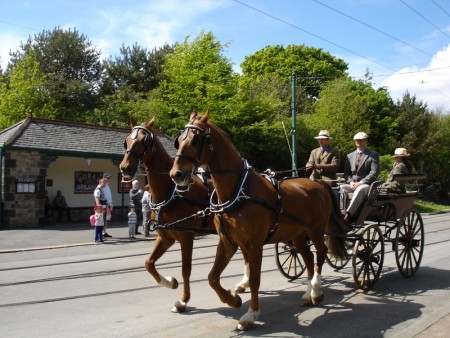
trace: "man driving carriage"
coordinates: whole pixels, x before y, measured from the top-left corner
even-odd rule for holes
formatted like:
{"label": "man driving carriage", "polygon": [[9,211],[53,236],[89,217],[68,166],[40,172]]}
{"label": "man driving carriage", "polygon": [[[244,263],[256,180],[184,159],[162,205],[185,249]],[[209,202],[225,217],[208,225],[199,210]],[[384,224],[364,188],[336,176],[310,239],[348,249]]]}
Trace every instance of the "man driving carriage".
{"label": "man driving carriage", "polygon": [[353,196],[345,212],[344,220],[351,223],[355,218],[361,204],[368,193],[370,186],[370,184],[376,180],[380,171],[380,162],[378,152],[367,148],[368,136],[365,132],[358,132],[354,137],[355,144],[357,148],[355,151],[347,155],[344,170],[344,178],[347,183],[340,186],[341,194],[345,197],[349,193],[353,193]]}
{"label": "man driving carriage", "polygon": [[335,148],[330,145],[330,140],[332,139],[328,130],[321,130],[317,136],[313,138],[318,139],[319,147],[311,151],[309,159],[306,165],[306,171],[312,170],[310,177],[310,179],[322,179],[333,186],[336,185],[336,173],[340,165],[340,152]]}

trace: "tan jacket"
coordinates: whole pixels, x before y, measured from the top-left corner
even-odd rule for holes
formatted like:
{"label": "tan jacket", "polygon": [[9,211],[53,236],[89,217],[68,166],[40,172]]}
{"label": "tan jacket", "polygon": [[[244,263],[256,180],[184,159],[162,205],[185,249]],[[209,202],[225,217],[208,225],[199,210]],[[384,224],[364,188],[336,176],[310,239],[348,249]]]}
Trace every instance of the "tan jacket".
{"label": "tan jacket", "polygon": [[314,168],[310,177],[312,179],[336,180],[336,173],[339,168],[340,162],[340,153],[337,149],[330,146],[327,151],[322,152],[321,147],[317,148],[311,151],[309,159],[306,165],[308,167],[319,164],[325,167],[321,169],[316,169]]}

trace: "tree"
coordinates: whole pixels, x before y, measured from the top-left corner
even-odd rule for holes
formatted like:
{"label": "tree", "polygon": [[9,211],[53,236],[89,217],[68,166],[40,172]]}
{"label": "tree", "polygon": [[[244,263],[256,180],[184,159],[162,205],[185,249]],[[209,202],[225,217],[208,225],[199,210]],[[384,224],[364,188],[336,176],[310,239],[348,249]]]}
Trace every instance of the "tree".
{"label": "tree", "polygon": [[231,62],[222,55],[225,45],[216,40],[213,34],[202,31],[191,43],[188,37],[174,48],[174,54],[167,54],[165,65],[165,78],[162,84],[162,94],[168,105],[173,126],[168,126],[173,133],[184,125],[188,117],[188,113],[195,109],[200,112],[208,110],[212,112],[216,122],[220,122],[220,119],[230,111],[230,103],[236,92],[236,75],[233,71]]}
{"label": "tree", "polygon": [[392,144],[396,134],[396,124],[394,118],[391,116],[393,103],[387,91],[383,88],[374,89],[369,81],[360,80],[356,81],[349,78],[343,78],[330,81],[320,94],[320,98],[315,105],[315,114],[303,117],[306,125],[310,126],[310,139],[321,129],[328,129],[334,138],[333,143],[344,155],[354,150],[354,146],[353,135],[360,131],[366,132],[370,138],[370,146],[378,151],[382,154],[392,152]]}
{"label": "tree", "polygon": [[13,68],[12,73],[8,78],[8,82],[5,81],[0,84],[0,129],[5,128],[23,119],[31,116],[45,118],[54,118],[56,114],[55,102],[45,86],[47,76],[40,71],[38,62],[33,58],[33,54],[30,53],[22,60],[17,61],[16,66]]}
{"label": "tree", "polygon": [[173,52],[173,47],[167,44],[160,48],[155,48],[150,52],[136,44],[131,47],[122,46],[120,50],[120,56],[115,58],[114,60],[110,59],[104,62],[104,68],[105,70],[102,83],[102,91],[103,95],[113,94],[126,88],[136,93],[147,93],[159,86],[163,79],[163,66],[166,55]]}
{"label": "tree", "polygon": [[326,84],[330,80],[344,76],[348,67],[347,63],[342,60],[335,57],[319,48],[312,47],[308,47],[304,45],[290,45],[286,47],[279,45],[269,46],[245,58],[241,65],[243,76],[254,79],[262,75],[268,76],[272,76],[276,75],[284,79],[290,86],[291,76],[294,71],[307,96],[305,97],[317,99],[322,86]]}
{"label": "tree", "polygon": [[98,90],[102,67],[99,60],[100,52],[96,51],[86,36],[79,34],[77,30],[64,30],[56,27],[53,31],[44,31],[28,39],[27,43],[21,45],[21,50],[11,54],[11,61],[7,68],[10,74],[20,61],[25,59],[30,53],[39,66],[40,73],[45,74],[45,79],[43,87],[50,95],[54,99],[57,110],[55,118],[65,120],[84,121],[87,115],[99,105]]}

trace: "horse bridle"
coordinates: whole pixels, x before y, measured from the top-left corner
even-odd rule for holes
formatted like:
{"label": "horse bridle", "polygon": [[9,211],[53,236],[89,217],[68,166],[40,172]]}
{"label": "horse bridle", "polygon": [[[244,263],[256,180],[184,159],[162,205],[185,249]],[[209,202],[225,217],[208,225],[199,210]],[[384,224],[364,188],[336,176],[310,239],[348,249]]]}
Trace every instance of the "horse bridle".
{"label": "horse bridle", "polygon": [[156,151],[155,147],[153,147],[153,133],[147,128],[143,126],[135,126],[130,134],[133,140],[137,138],[140,129],[141,130],[146,134],[146,135],[144,140],[142,141],[144,146],[144,151],[142,154],[138,154],[131,149],[127,148],[127,143],[125,138],[124,146],[126,155],[127,154],[131,154],[137,158],[139,160],[141,160],[148,150],[148,148],[152,147],[152,152]]}
{"label": "horse bridle", "polygon": [[195,166],[198,164],[200,158],[204,143],[207,142],[211,151],[214,149],[211,143],[210,132],[210,128],[202,128],[198,126],[191,124],[186,124],[180,136],[175,139],[174,143],[174,147],[178,150],[179,146],[179,137],[182,137],[182,141],[185,140],[190,130],[194,131],[194,134],[192,142],[194,146],[198,150],[198,154],[196,158],[184,154],[178,151],[175,156],[176,157],[188,160],[190,162]]}

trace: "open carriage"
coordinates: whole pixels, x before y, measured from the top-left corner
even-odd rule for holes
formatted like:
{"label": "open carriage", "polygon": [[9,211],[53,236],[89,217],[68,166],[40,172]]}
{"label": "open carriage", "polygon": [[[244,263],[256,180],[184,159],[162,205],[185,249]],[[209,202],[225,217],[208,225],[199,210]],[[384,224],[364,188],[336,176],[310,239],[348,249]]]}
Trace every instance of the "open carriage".
{"label": "open carriage", "polygon": [[[351,259],[353,271],[353,278],[359,289],[367,291],[373,288],[381,273],[383,265],[386,243],[390,245],[392,250],[395,254],[396,262],[399,272],[406,278],[412,277],[418,270],[422,259],[424,244],[424,227],[422,218],[419,212],[415,210],[413,205],[419,193],[418,184],[410,184],[408,191],[396,192],[385,192],[382,188],[383,181],[374,181],[371,186],[368,194],[347,234],[348,259],[340,260],[334,259],[331,255],[327,255],[327,261],[329,265],[338,270],[344,268]],[[277,265],[281,273],[286,277],[292,280],[300,277],[306,269],[301,257],[290,243],[276,243],[275,248]],[[395,175],[393,179],[399,182],[417,182],[426,178],[424,174],[412,174],[410,175]],[[347,197],[343,194],[337,193],[341,210],[345,210],[348,202]]]}

